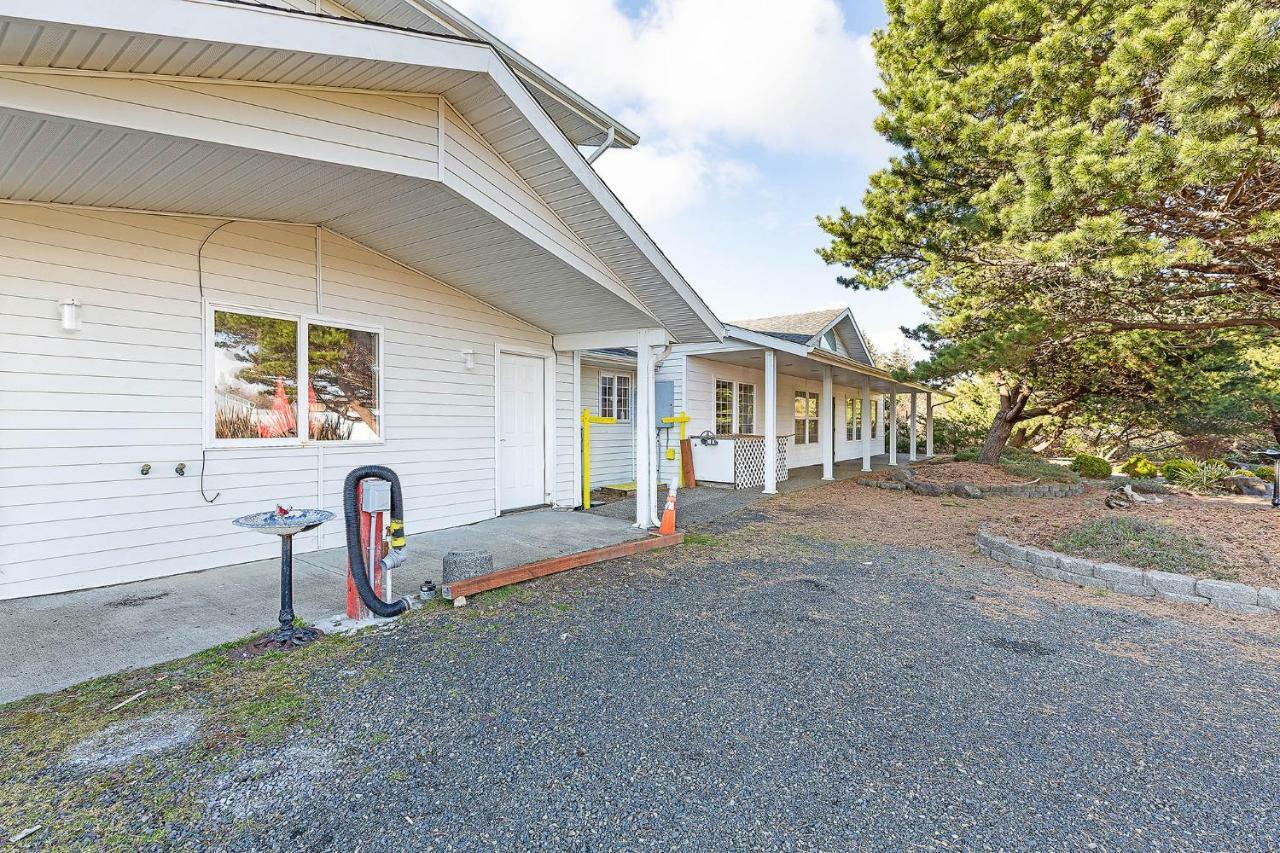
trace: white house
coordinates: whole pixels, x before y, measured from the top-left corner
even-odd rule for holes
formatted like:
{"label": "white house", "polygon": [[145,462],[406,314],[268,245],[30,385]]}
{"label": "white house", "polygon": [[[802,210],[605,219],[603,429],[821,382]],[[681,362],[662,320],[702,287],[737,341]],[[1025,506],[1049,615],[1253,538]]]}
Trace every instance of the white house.
{"label": "white house", "polygon": [[[854,460],[868,471],[877,457],[896,466],[899,434],[909,439],[909,459],[933,455],[933,410],[936,392],[923,385],[895,380],[889,373],[874,366],[864,338],[849,308],[841,308],[726,323],[722,342],[676,343],[657,371],[657,381],[673,383],[674,410],[687,412],[697,481],[730,483],[740,487],[758,487],[771,494],[792,469],[821,465],[823,478],[831,480],[835,462]],[[678,462],[663,459],[660,476],[664,483],[676,475]],[[899,423],[899,400],[905,398],[910,411],[905,423]]]}
{"label": "white house", "polygon": [[[722,342],[678,343],[657,355],[656,379],[661,395],[671,400],[671,413],[686,412],[697,480],[772,491],[793,469],[822,465],[829,480],[835,462],[856,461],[867,471],[877,459],[896,466],[899,437],[907,441],[909,460],[933,455],[933,412],[935,396],[950,397],[918,384],[894,380],[889,373],[875,367],[861,330],[847,307],[726,323]],[[635,365],[635,354],[626,350],[583,353],[581,371],[582,401],[591,415],[609,417],[622,410],[623,403],[612,401]],[[631,480],[637,431],[621,426],[591,426],[591,483],[595,487]],[[668,482],[678,473],[678,429],[653,423],[649,437],[661,466],[657,482]]]}
{"label": "white house", "polygon": [[[584,351],[634,347],[639,370],[630,401],[635,480],[650,491],[654,358],[669,345],[715,345],[723,327],[594,172],[588,159],[637,142],[633,133],[453,10],[434,0],[113,0],[7,0],[0,16],[0,598],[34,595],[195,570],[272,556],[272,542],[230,526],[231,518],[276,503],[338,510],[343,476],[359,463],[390,464],[404,480],[410,532],[469,523],[529,505],[578,505],[578,419]],[[341,544],[340,524],[299,538],[298,550]],[[638,501],[636,524],[653,524],[653,509]]]}

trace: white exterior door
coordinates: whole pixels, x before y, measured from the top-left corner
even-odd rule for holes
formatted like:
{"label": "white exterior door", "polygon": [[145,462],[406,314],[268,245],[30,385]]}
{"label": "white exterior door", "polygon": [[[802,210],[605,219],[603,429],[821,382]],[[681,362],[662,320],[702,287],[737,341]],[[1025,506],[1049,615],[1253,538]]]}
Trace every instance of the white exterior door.
{"label": "white exterior door", "polygon": [[500,356],[499,445],[498,449],[500,478],[499,490],[500,510],[533,506],[545,503],[545,468],[546,464],[544,362],[541,358],[504,353]]}

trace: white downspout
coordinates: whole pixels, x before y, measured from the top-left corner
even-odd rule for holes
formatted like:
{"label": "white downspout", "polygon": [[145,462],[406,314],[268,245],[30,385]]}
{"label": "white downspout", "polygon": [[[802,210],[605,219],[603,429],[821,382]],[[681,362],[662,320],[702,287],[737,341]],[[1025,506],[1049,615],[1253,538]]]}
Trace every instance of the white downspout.
{"label": "white downspout", "polygon": [[616,132],[614,127],[610,126],[607,131],[606,137],[603,143],[592,152],[585,157],[588,164],[592,164],[608,150],[613,144],[615,140]]}

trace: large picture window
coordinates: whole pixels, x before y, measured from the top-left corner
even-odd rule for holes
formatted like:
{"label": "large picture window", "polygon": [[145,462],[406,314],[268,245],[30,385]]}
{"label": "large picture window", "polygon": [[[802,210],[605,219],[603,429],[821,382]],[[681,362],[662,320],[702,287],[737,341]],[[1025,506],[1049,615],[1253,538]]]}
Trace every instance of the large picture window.
{"label": "large picture window", "polygon": [[717,435],[731,435],[734,431],[734,383],[726,380],[715,380],[715,431]]}
{"label": "large picture window", "polygon": [[818,417],[819,393],[811,391],[797,391],[795,398],[795,444],[810,444],[817,443],[819,438]]}
{"label": "large picture window", "polygon": [[[305,439],[313,441],[366,442],[381,440],[380,343],[378,332],[300,318],[218,308],[212,311],[211,393],[211,438],[217,442],[252,444],[263,442],[288,443]],[[304,386],[307,394],[300,398],[299,389]]]}

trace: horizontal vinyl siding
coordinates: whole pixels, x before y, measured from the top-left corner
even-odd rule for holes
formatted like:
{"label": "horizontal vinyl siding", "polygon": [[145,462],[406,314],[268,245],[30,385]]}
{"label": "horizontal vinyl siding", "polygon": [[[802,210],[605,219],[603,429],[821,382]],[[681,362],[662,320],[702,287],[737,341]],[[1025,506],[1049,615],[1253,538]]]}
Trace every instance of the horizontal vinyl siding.
{"label": "horizontal vinyl siding", "polygon": [[[60,114],[62,105],[105,114],[119,113],[124,105],[141,108],[152,130],[252,149],[258,149],[433,179],[439,176],[439,98],[432,96],[392,96],[259,86],[25,73],[0,74],[0,92],[20,103],[31,101],[47,105],[50,112]],[[42,173],[34,167],[33,181]]]}
{"label": "horizontal vinyl siding", "polygon": [[[324,446],[208,450],[203,487],[215,504],[200,497],[203,414],[203,309],[196,277],[196,250],[216,221],[5,204],[0,210],[0,598],[37,594],[209,568],[279,554],[275,540],[232,527],[231,518],[280,504],[339,510],[343,477],[356,464],[389,464],[402,478],[409,533],[477,521],[494,515],[494,350],[498,344],[549,349],[551,336],[329,232],[322,235],[323,306],[317,309],[315,228],[234,223],[218,232],[205,248],[205,298],[215,302],[384,327],[384,445],[356,447]],[[556,491],[572,493],[572,355],[557,368]],[[83,302],[81,332],[65,334],[58,325],[58,299],[75,296]],[[338,519],[321,528],[326,547],[342,544],[343,524]],[[315,533],[298,537],[299,552],[321,545]],[[475,368],[463,366],[463,349],[475,351]],[[185,478],[173,472],[178,462],[187,464]]]}
{"label": "horizontal vinyl siding", "polygon": [[[593,488],[635,481],[635,429],[633,421],[615,424],[592,424],[591,429],[591,481]],[[582,406],[596,416],[600,415],[599,402],[599,381],[601,373],[612,375],[625,375],[631,378],[633,393],[633,412],[634,410],[635,372],[589,366],[583,366],[581,385]]]}

